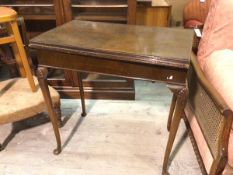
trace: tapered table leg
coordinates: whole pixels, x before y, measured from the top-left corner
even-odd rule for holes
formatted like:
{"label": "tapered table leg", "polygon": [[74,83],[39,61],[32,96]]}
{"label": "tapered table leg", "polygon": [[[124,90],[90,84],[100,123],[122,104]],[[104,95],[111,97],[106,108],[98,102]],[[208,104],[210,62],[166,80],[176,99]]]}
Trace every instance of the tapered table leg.
{"label": "tapered table leg", "polygon": [[86,115],[86,110],[85,101],[84,92],[82,79],[81,74],[82,73],[78,73],[77,77],[78,79],[79,88],[80,92],[80,96],[82,108],[82,114],[81,114],[84,118]]}
{"label": "tapered table leg", "polygon": [[61,151],[61,142],[59,130],[58,126],[58,122],[55,110],[54,110],[52,101],[48,86],[46,78],[48,73],[46,68],[39,67],[37,70],[37,76],[41,90],[43,95],[48,112],[50,119],[52,123],[53,128],[56,139],[57,144],[57,148],[54,150],[54,154],[58,155]]}

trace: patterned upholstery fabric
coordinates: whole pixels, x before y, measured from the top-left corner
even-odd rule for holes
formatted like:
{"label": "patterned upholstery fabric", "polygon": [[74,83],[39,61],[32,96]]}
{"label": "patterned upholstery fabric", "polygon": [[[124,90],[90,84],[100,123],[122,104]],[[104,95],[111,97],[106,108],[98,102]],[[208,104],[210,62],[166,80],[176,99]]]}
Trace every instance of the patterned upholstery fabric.
{"label": "patterned upholstery fabric", "polygon": [[[207,18],[205,24],[203,31],[203,35],[199,46],[198,55],[198,59],[199,63],[207,78],[210,82],[222,96],[231,109],[233,109],[233,90],[232,92],[233,82],[231,76],[233,72],[233,52],[232,54],[233,46],[233,0],[212,0]],[[229,142],[229,165],[233,168],[233,134],[231,134]],[[223,50],[228,49],[230,50]],[[233,131],[230,132],[233,133]]]}
{"label": "patterned upholstery fabric", "polygon": [[[23,119],[27,118],[46,110],[46,106],[45,105],[43,96],[40,87],[34,94],[31,90],[30,87],[26,78],[14,78],[16,79],[12,79],[0,82],[0,124],[17,121]],[[59,104],[60,102],[60,97],[58,93],[51,87],[49,87],[50,92],[52,100],[54,104]],[[36,77],[35,80],[37,87],[39,87]]]}
{"label": "patterned upholstery fabric", "polygon": [[212,0],[211,3],[208,15],[204,26],[202,38],[199,45],[198,54],[198,60],[202,69],[203,69],[205,62],[211,54],[212,53],[217,50],[228,49],[229,49],[233,50],[233,1],[231,0]]}
{"label": "patterned upholstery fabric", "polygon": [[[233,111],[233,82],[231,76],[233,73],[233,9],[233,0],[212,0],[210,6],[209,12],[205,22],[201,41],[200,42],[197,57],[199,64],[205,75],[208,81],[213,85],[229,106]],[[203,139],[203,135],[198,124],[193,118],[189,118],[191,126],[195,133],[195,138],[198,142],[199,147],[203,161],[208,172],[211,162],[211,157],[207,151],[208,147]],[[225,169],[223,174],[228,175],[233,174],[233,126],[229,140],[228,160],[228,164]]]}

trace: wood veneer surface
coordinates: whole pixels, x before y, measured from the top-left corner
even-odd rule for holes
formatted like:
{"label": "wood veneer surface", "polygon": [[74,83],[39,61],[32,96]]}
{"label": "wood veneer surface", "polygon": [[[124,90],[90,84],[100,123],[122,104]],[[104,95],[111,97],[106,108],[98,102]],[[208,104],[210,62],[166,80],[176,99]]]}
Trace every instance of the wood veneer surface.
{"label": "wood veneer surface", "polygon": [[160,28],[153,27],[137,26],[128,26],[120,24],[114,24],[80,21],[76,20],[68,23],[62,26],[47,32],[35,38],[30,41],[30,47],[37,49],[50,50],[50,49],[72,54],[78,54],[91,56],[95,56],[103,58],[127,61],[161,65],[168,65],[180,67],[188,67],[190,55],[193,33],[191,30],[182,29]]}

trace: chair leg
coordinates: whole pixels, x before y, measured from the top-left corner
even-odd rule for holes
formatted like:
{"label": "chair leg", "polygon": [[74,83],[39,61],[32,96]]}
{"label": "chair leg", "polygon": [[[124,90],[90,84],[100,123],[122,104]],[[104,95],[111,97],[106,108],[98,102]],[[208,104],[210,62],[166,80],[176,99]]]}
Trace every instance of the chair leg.
{"label": "chair leg", "polygon": [[52,104],[52,101],[49,90],[46,78],[47,76],[47,70],[45,68],[39,67],[37,71],[37,75],[38,79],[45,101],[48,111],[50,119],[52,123],[53,128],[57,143],[57,147],[54,151],[54,154],[58,155],[61,151],[61,142],[59,130],[58,125],[57,117]]}
{"label": "chair leg", "polygon": [[167,130],[170,131],[171,124],[173,115],[174,115],[174,111],[177,99],[178,94],[179,94],[184,87],[179,85],[174,85],[168,84],[167,86],[173,94],[173,95],[170,108],[169,113],[167,124]]}
{"label": "chair leg", "polygon": [[80,93],[81,102],[82,108],[82,114],[81,114],[84,118],[86,116],[86,112],[85,101],[84,93],[83,84],[82,80],[81,73],[78,72],[77,74],[79,75],[77,75],[79,87]]}
{"label": "chair leg", "polygon": [[172,149],[173,145],[176,135],[180,122],[182,117],[182,113],[183,113],[186,102],[186,89],[182,89],[184,90],[181,90],[177,97],[177,99],[174,111],[174,115],[171,122],[169,136],[165,153],[165,155],[163,163],[163,167],[162,174],[165,175],[169,175],[168,170],[168,166],[170,154]]}
{"label": "chair leg", "polygon": [[174,112],[176,102],[177,98],[177,94],[173,93],[173,95],[171,105],[169,112],[169,114],[167,124],[167,130],[170,131],[172,119]]}

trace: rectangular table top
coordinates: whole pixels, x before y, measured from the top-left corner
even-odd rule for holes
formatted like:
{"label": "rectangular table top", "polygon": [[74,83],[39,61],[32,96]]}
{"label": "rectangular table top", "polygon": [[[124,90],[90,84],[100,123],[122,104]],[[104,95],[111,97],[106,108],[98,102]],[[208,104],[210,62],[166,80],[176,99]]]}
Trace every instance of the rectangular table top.
{"label": "rectangular table top", "polygon": [[191,30],[176,28],[169,28],[151,27],[131,25],[106,23],[74,20],[68,23],[44,33],[30,40],[30,47],[34,49],[55,51],[70,54],[76,54],[88,56],[93,56],[102,59],[111,59],[130,62],[149,64],[154,64],[164,66],[170,66],[180,68],[188,68],[191,51],[193,37],[193,33]]}

